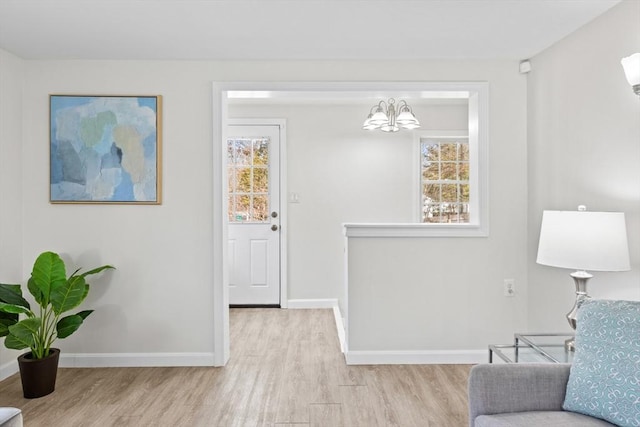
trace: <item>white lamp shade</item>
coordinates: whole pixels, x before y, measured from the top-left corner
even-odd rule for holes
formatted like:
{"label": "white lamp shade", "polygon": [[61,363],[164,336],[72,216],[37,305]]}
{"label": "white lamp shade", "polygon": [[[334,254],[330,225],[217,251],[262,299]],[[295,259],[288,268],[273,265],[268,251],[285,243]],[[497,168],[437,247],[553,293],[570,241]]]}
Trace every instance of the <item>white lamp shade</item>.
{"label": "white lamp shade", "polygon": [[380,126],[371,123],[372,115],[373,114],[369,114],[369,115],[363,124],[363,129],[368,130],[373,130],[378,128]]}
{"label": "white lamp shade", "polygon": [[385,132],[395,132],[399,131],[399,127],[397,125],[388,123],[381,126],[380,125],[380,130],[384,131]]}
{"label": "white lamp shade", "polygon": [[413,114],[409,111],[405,109],[405,110],[401,111],[396,120],[397,123],[402,125],[409,124],[414,124],[418,123],[418,121]]}
{"label": "white lamp shade", "polygon": [[630,267],[625,220],[624,213],[616,212],[564,211],[544,211],[542,221],[537,258],[537,264],[579,270],[604,271],[629,271]]}
{"label": "white lamp shade", "polygon": [[379,125],[381,125],[388,122],[389,120],[388,116],[380,109],[379,110],[375,112],[375,113],[370,120],[370,124]]}
{"label": "white lamp shade", "polygon": [[621,61],[626,77],[628,81],[631,86],[640,85],[640,53],[636,53],[628,57],[623,58]]}
{"label": "white lamp shade", "polygon": [[402,128],[409,130],[416,129],[420,128],[419,122],[414,124],[408,124],[402,125]]}

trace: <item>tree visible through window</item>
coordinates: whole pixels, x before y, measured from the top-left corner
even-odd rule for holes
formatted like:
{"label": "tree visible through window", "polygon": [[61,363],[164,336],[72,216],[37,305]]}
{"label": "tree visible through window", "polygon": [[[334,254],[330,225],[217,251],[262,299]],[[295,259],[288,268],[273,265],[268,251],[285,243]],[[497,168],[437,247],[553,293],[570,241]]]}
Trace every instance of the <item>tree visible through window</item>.
{"label": "tree visible through window", "polygon": [[420,139],[421,165],[422,223],[469,223],[470,211],[470,174],[469,147],[468,138],[424,138]]}
{"label": "tree visible through window", "polygon": [[228,217],[230,222],[264,222],[268,220],[269,181],[268,177],[269,137],[262,138],[235,138],[227,140],[228,189],[229,198],[228,205]]}

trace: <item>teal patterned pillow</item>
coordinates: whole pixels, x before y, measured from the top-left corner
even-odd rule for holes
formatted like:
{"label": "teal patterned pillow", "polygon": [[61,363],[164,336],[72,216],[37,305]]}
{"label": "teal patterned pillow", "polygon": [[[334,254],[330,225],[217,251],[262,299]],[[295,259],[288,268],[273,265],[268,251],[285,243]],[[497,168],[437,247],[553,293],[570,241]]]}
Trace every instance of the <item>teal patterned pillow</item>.
{"label": "teal patterned pillow", "polygon": [[587,300],[583,303],[578,312],[576,336],[576,351],[569,378],[563,409],[600,418],[620,426],[640,426],[640,301]]}

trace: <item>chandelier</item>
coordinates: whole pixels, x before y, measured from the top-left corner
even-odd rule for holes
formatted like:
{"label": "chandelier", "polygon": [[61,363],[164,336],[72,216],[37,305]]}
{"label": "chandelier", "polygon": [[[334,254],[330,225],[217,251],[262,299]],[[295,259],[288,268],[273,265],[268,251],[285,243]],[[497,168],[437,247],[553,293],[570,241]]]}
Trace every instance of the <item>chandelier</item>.
{"label": "chandelier", "polygon": [[382,100],[371,108],[370,112],[363,124],[363,129],[368,130],[379,129],[385,132],[398,132],[400,128],[407,129],[415,129],[420,127],[420,123],[414,115],[411,108],[406,101],[401,100],[396,109],[395,98],[391,98],[386,102]]}

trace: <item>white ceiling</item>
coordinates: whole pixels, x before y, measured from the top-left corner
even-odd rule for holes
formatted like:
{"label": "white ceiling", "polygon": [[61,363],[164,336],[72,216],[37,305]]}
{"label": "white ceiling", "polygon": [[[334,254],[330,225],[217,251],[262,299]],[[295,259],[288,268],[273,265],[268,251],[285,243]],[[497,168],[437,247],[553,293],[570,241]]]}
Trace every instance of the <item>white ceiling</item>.
{"label": "white ceiling", "polygon": [[478,58],[525,59],[535,55],[617,4],[619,0],[151,0],[0,0],[0,48],[26,59],[187,59],[195,60],[232,59],[429,59]]}

